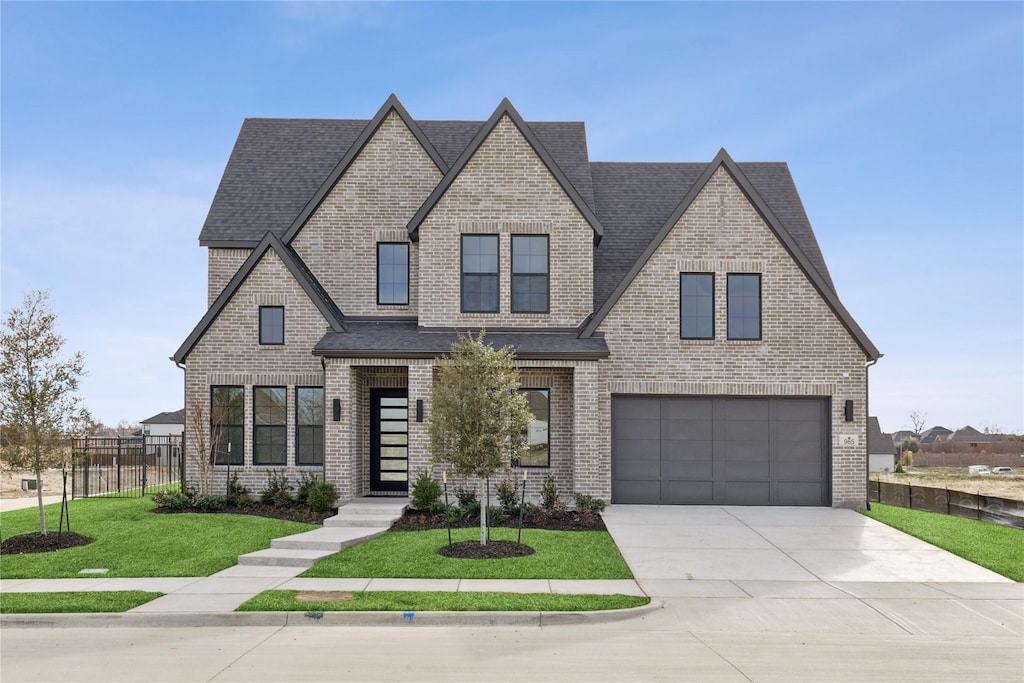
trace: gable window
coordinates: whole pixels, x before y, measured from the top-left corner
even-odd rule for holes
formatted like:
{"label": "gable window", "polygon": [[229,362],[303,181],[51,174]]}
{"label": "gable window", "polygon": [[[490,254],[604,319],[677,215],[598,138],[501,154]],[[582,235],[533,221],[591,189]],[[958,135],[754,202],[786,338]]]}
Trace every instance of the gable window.
{"label": "gable window", "polygon": [[728,338],[732,340],[761,340],[761,276],[757,274],[728,274],[727,279]]}
{"label": "gable window", "polygon": [[497,235],[462,235],[461,248],[461,288],[462,312],[467,313],[480,312],[493,313],[499,311],[498,258],[499,239]]}
{"label": "gable window", "polygon": [[409,243],[377,243],[377,305],[407,305],[409,301]]}
{"label": "gable window", "polygon": [[280,306],[261,306],[259,309],[259,343],[262,345],[284,345],[284,307]]}
{"label": "gable window", "polygon": [[216,454],[215,463],[219,465],[242,465],[244,461],[244,386],[211,386],[210,433],[211,448]]}
{"label": "gable window", "polygon": [[685,339],[714,339],[714,275],[710,273],[680,273],[680,338]]}
{"label": "gable window", "polygon": [[550,389],[519,389],[525,394],[528,406],[532,414],[532,418],[527,429],[526,440],[527,448],[517,465],[523,467],[550,467],[549,431]]}
{"label": "gable window", "polygon": [[296,465],[321,465],[324,461],[324,391],[322,387],[296,387]]}
{"label": "gable window", "polygon": [[286,465],[286,413],[286,387],[254,387],[254,406],[253,465]]}
{"label": "gable window", "polygon": [[549,278],[548,235],[513,235],[511,239],[512,259],[512,313],[547,313],[549,309]]}

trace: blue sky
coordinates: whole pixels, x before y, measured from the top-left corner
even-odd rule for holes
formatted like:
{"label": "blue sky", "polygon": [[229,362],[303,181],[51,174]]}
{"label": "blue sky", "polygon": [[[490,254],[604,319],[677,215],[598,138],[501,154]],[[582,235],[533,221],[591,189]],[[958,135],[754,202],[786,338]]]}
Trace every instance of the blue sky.
{"label": "blue sky", "polygon": [[83,351],[91,374],[82,384],[87,406],[105,423],[133,422],[182,405],[182,373],[168,359],[205,311],[205,254],[196,239],[244,117],[369,118],[393,91],[415,118],[485,119],[507,95],[527,120],[584,120],[594,161],[709,161],[722,146],[738,161],[783,160],[790,166],[842,300],[885,356],[871,371],[871,411],[888,431],[906,427],[911,410],[927,414],[929,424],[1024,431],[1024,5],[1020,3],[387,3],[28,3],[0,2],[0,180],[2,184],[2,308],[7,312],[29,289],[48,288],[69,348]]}

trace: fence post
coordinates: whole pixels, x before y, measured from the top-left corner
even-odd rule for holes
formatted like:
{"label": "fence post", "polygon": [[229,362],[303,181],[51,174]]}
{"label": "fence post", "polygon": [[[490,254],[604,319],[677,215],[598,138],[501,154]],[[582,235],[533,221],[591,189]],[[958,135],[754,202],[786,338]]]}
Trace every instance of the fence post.
{"label": "fence post", "polygon": [[908,493],[908,509],[913,509],[913,503],[912,499],[913,489],[912,485],[908,483],[907,485]]}

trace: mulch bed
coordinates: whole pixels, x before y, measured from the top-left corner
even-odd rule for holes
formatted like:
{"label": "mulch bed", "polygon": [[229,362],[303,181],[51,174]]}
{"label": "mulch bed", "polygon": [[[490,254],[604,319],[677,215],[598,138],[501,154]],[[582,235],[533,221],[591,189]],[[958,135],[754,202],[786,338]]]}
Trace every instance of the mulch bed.
{"label": "mulch bed", "polygon": [[51,532],[44,536],[38,532],[34,532],[11,537],[0,543],[0,555],[12,555],[49,552],[91,544],[94,539],[70,532]]}
{"label": "mulch bed", "polygon": [[527,545],[514,542],[497,540],[489,542],[485,545],[481,545],[480,541],[473,540],[460,542],[444,546],[438,551],[442,556],[461,559],[499,559],[528,556],[534,554],[534,549]]}
{"label": "mulch bed", "polygon": [[276,519],[322,525],[324,520],[337,514],[337,508],[324,512],[318,512],[302,506],[278,507],[256,503],[251,505],[241,506],[226,506],[217,510],[213,510],[190,508],[178,508],[156,507],[153,512],[163,514],[186,513],[206,513],[215,514],[222,513],[251,515]]}
{"label": "mulch bed", "polygon": [[[589,512],[581,513],[574,509],[564,510],[547,510],[537,507],[532,509],[523,517],[523,529],[541,529],[561,531],[606,531],[606,527],[599,514]],[[407,509],[402,517],[392,524],[390,531],[415,531],[435,529],[448,529],[448,524],[444,516],[431,514],[425,511]],[[473,516],[451,523],[451,528],[470,528],[479,527],[479,516]],[[512,516],[491,527],[519,528],[519,516]]]}

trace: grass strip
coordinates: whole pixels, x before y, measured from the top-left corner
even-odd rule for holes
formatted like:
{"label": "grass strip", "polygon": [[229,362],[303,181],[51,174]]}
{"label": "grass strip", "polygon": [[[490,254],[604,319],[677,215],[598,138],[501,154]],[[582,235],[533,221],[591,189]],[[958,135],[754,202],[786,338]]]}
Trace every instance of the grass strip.
{"label": "grass strip", "polygon": [[871,510],[862,512],[867,516],[1016,581],[1024,581],[1024,530],[992,523],[875,503],[871,503]]}
{"label": "grass strip", "polygon": [[301,611],[305,612],[350,611],[391,611],[414,612],[450,611],[590,611],[624,609],[649,604],[650,598],[618,594],[610,595],[576,595],[543,593],[523,594],[492,592],[366,591],[350,593],[352,600],[298,601],[295,596],[315,594],[309,591],[291,591],[274,590],[263,592],[238,607],[236,611]]}
{"label": "grass strip", "polygon": [[[309,524],[236,514],[153,514],[153,502],[148,498],[91,498],[68,502],[72,531],[95,540],[92,544],[53,552],[17,555],[3,555],[0,564],[0,579],[39,578],[83,578],[79,571],[88,568],[104,568],[108,570],[101,578],[207,576],[235,565],[239,555],[268,548],[272,539],[318,528]],[[0,526],[3,538],[39,530],[38,508],[29,508],[0,514]],[[55,533],[60,512],[59,503],[45,507],[50,533]]]}
{"label": "grass strip", "polygon": [[79,613],[124,612],[162,596],[160,592],[130,591],[81,591],[77,592],[50,592],[0,593],[0,613],[8,614]]}
{"label": "grass strip", "polygon": [[[522,542],[534,548],[535,554],[523,557],[503,559],[455,559],[441,556],[437,551],[447,543],[447,530],[405,532],[389,532],[325,558],[299,576],[317,578],[425,578],[552,579],[632,579],[632,575],[608,532],[528,530],[523,531]],[[451,534],[454,542],[478,538],[478,529],[454,529]],[[516,529],[496,528],[492,530],[492,540],[516,540]]]}

